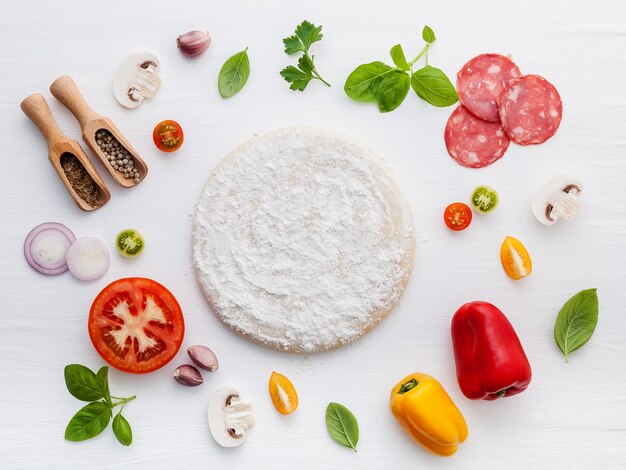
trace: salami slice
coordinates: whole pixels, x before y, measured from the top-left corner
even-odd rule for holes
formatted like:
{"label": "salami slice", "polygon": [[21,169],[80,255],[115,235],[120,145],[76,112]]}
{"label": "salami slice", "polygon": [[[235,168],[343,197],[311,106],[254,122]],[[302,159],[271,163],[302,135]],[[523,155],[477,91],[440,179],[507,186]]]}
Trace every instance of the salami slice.
{"label": "salami slice", "polygon": [[560,124],[562,116],[562,103],[559,93],[553,85],[541,76],[535,75],[527,75],[512,80],[501,95],[498,101],[500,118],[504,129],[511,140],[520,145],[526,145],[539,144],[544,142],[555,134]]}
{"label": "salami slice", "polygon": [[497,54],[481,54],[468,61],[457,74],[457,89],[461,103],[474,115],[489,122],[499,122],[498,106],[497,102],[499,97],[511,79],[521,76],[519,68],[507,57]]}
{"label": "salami slice", "polygon": [[509,145],[510,141],[500,123],[491,123],[478,118],[468,111],[464,106],[460,105],[453,112],[448,120],[444,135],[447,149],[450,156],[463,166],[473,168],[480,168],[488,166],[503,156]]}

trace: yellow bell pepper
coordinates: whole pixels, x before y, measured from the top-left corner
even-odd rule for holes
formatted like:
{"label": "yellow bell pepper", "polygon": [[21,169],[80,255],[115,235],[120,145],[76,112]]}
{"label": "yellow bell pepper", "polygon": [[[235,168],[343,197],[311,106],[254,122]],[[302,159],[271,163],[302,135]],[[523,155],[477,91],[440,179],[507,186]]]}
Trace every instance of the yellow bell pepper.
{"label": "yellow bell pepper", "polygon": [[443,456],[450,456],[456,452],[459,444],[465,441],[468,435],[468,428],[463,416],[443,387],[437,380],[427,374],[415,373],[406,377],[392,389],[390,397],[390,407],[393,414],[404,430],[418,443],[435,454]]}

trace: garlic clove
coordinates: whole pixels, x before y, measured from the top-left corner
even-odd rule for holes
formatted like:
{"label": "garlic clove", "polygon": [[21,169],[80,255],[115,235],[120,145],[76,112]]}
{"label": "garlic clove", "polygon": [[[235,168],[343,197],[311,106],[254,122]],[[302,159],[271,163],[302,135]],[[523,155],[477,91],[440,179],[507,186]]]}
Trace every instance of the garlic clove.
{"label": "garlic clove", "polygon": [[208,371],[213,372],[217,370],[219,365],[217,358],[213,351],[207,347],[202,345],[195,345],[188,348],[187,352],[193,362],[201,368]]}
{"label": "garlic clove", "polygon": [[190,365],[182,365],[175,370],[173,376],[174,380],[183,385],[188,386],[195,386],[200,385],[204,382],[202,376],[198,370],[194,367]]}
{"label": "garlic clove", "polygon": [[190,58],[198,57],[200,55],[208,48],[211,42],[211,37],[207,31],[192,30],[177,37],[177,46],[183,55]]}
{"label": "garlic clove", "polygon": [[158,58],[155,55],[145,51],[130,53],[121,63],[115,76],[113,83],[113,90],[116,100],[123,106],[132,109],[137,107],[147,98],[153,97],[157,92],[161,82],[160,75],[160,66]]}

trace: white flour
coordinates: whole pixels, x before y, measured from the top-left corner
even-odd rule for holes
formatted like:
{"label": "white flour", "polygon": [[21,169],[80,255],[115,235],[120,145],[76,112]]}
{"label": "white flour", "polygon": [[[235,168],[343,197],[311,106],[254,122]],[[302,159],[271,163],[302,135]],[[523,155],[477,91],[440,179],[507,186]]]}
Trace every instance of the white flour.
{"label": "white flour", "polygon": [[228,155],[211,175],[197,204],[193,230],[194,263],[199,281],[214,310],[224,323],[241,334],[271,347],[302,352],[327,350],[353,341],[386,315],[397,303],[412,269],[415,243],[410,213],[403,197],[375,154],[344,137],[314,128],[300,127],[279,130],[252,139]]}

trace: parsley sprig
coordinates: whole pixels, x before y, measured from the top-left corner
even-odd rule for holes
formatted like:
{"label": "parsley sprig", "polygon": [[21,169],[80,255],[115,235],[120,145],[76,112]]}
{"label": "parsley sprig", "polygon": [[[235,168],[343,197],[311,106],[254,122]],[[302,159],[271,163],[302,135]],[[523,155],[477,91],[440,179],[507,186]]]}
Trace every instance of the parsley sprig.
{"label": "parsley sprig", "polygon": [[314,56],[309,54],[309,49],[312,44],[322,40],[323,36],[321,32],[323,26],[316,26],[305,20],[295,28],[295,34],[283,39],[286,54],[290,55],[301,52],[304,54],[298,59],[298,67],[291,65],[284,68],[280,73],[285,80],[290,83],[290,90],[294,90],[304,91],[310,81],[314,79],[319,80],[329,87],[331,86],[328,82],[323,79],[317,71],[314,64]]}

